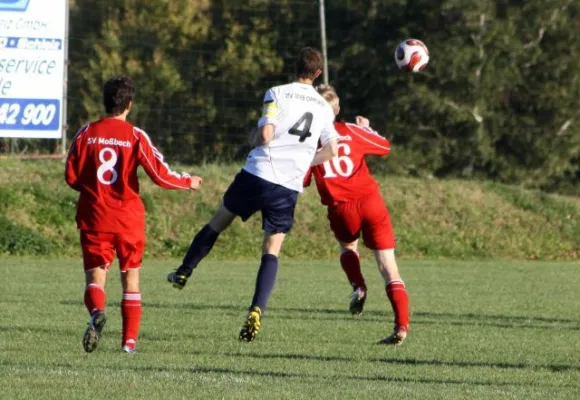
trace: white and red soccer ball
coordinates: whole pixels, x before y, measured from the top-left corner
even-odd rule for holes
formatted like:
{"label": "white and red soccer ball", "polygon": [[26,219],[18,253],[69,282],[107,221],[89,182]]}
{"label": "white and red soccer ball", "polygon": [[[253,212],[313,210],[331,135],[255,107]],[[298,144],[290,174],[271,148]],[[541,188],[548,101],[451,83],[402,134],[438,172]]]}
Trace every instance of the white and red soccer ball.
{"label": "white and red soccer ball", "polygon": [[418,72],[424,70],[429,61],[429,51],[422,41],[415,39],[406,39],[398,45],[394,55],[396,63],[399,69],[409,72]]}

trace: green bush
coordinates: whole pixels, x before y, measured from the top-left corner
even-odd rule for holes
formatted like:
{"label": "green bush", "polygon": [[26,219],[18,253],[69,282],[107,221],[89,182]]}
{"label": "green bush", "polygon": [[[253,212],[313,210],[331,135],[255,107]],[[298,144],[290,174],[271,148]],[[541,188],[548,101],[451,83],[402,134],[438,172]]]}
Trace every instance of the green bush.
{"label": "green bush", "polygon": [[0,216],[0,254],[21,255],[46,255],[52,253],[55,247],[53,242],[43,237],[33,230],[24,226],[12,222],[3,216]]}

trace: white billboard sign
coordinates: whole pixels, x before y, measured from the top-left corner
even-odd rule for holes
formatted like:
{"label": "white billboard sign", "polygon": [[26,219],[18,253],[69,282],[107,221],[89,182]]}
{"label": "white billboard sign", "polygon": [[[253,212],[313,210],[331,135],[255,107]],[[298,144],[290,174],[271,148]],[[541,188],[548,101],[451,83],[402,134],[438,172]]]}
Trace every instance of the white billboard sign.
{"label": "white billboard sign", "polygon": [[64,80],[66,51],[67,9],[67,0],[0,0],[0,137],[41,138],[61,138],[63,130],[63,112],[65,105]]}

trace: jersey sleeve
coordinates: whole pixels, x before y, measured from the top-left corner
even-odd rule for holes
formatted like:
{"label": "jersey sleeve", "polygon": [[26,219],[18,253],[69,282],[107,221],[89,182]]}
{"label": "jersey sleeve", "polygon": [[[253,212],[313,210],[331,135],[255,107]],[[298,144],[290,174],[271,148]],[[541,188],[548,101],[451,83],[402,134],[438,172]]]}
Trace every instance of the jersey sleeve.
{"label": "jersey sleeve", "polygon": [[155,184],[166,189],[172,189],[181,190],[190,188],[191,180],[190,175],[185,173],[181,174],[175,172],[171,170],[167,163],[164,162],[164,157],[153,145],[147,134],[141,130],[135,127],[134,134],[138,140],[138,144],[139,148],[138,155],[139,164],[143,167],[145,171]]}
{"label": "jersey sleeve", "polygon": [[346,125],[351,135],[356,142],[358,146],[364,154],[372,155],[385,156],[390,153],[390,144],[389,140],[381,136],[376,132],[369,128],[363,128],[351,123],[347,123]]}
{"label": "jersey sleeve", "polygon": [[79,130],[73,139],[72,143],[67,156],[65,168],[65,180],[70,187],[75,190],[80,191],[81,186],[79,181],[79,177],[80,173],[79,168],[80,148],[78,144],[84,134],[88,128],[88,125]]}
{"label": "jersey sleeve", "polygon": [[336,130],[334,125],[334,121],[335,115],[329,105],[325,111],[327,111],[325,115],[326,119],[321,133],[320,140],[320,146],[323,146],[330,141],[338,139],[339,136]]}
{"label": "jersey sleeve", "polygon": [[303,182],[303,187],[308,187],[311,185],[312,179],[312,168],[309,168],[306,173]]}
{"label": "jersey sleeve", "polygon": [[279,110],[279,103],[275,92],[273,88],[270,88],[266,93],[264,97],[262,115],[258,122],[258,127],[261,127],[267,124],[274,124],[276,123]]}

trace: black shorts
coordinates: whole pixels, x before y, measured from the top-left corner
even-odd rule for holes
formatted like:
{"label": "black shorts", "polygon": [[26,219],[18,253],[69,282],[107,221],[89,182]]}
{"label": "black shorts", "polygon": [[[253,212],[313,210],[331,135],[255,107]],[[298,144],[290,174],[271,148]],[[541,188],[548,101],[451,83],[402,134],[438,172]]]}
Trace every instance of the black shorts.
{"label": "black shorts", "polygon": [[269,233],[285,233],[289,232],[293,224],[295,207],[297,202],[298,192],[277,184],[267,181],[248,172],[242,169],[236,176],[234,180],[227,190],[224,196],[224,205],[231,213],[240,216],[244,222],[257,211],[261,211],[262,215],[262,226],[263,230]]}

